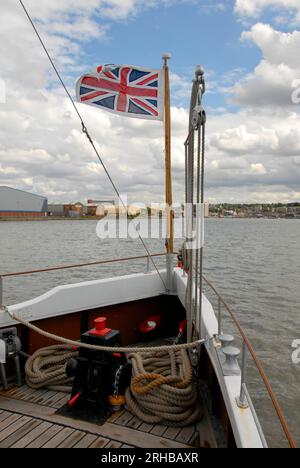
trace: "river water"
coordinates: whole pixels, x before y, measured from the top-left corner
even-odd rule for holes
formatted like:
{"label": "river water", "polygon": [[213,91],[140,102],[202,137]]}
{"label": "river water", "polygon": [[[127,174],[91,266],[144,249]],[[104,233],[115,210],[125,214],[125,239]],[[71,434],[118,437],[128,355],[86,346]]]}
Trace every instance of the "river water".
{"label": "river water", "polygon": [[[210,219],[206,221],[205,236],[205,273],[233,308],[249,336],[269,376],[295,437],[300,445],[300,364],[292,364],[292,342],[300,338],[300,251],[299,246],[300,220],[260,220]],[[37,222],[0,222],[0,272],[20,271],[67,264],[144,254],[143,248],[138,241],[124,240],[100,240],[96,235],[96,221],[59,221]],[[25,277],[4,279],[4,304],[13,304],[35,297],[58,285],[142,271],[146,269],[145,261],[48,273]],[[248,370],[249,389],[271,446],[285,446],[284,438],[255,368],[249,363]],[[151,253],[163,252],[163,243],[158,240],[147,240]],[[224,331],[236,333],[230,321],[224,317],[223,325]],[[159,266],[164,260],[156,260]]]}

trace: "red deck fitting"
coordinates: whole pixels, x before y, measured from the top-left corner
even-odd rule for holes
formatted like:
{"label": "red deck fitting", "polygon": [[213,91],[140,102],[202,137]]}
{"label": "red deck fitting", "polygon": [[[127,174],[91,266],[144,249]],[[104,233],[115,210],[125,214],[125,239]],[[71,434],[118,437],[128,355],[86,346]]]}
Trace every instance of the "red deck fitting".
{"label": "red deck fitting", "polygon": [[106,327],[107,321],[107,317],[100,317],[94,320],[95,328],[89,332],[92,335],[94,335],[102,337],[112,332],[112,329]]}

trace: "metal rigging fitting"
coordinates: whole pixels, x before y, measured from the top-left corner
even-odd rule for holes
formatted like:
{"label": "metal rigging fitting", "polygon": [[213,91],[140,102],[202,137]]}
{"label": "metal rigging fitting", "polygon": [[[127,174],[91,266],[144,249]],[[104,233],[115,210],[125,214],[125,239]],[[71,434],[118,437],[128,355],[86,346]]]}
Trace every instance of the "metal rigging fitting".
{"label": "metal rigging fitting", "polygon": [[206,114],[204,109],[202,105],[202,99],[204,94],[206,90],[204,75],[204,68],[200,65],[196,67],[195,75],[196,77],[194,81],[195,84],[198,84],[198,92],[197,99],[198,105],[195,106],[193,110],[192,123],[193,128],[195,131],[198,130],[200,125],[205,125],[206,121]]}
{"label": "metal rigging fitting", "polygon": [[199,129],[199,127],[205,124],[206,122],[206,114],[204,109],[202,105],[199,105],[195,107],[193,111],[192,124],[193,128],[195,131]]}

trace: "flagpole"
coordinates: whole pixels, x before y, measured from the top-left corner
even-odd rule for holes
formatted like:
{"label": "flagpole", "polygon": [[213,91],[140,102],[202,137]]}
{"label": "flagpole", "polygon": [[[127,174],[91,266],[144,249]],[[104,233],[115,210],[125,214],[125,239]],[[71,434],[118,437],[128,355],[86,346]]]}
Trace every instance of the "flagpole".
{"label": "flagpole", "polygon": [[169,292],[172,290],[173,263],[174,239],[173,203],[172,190],[171,158],[171,115],[170,92],[169,67],[168,62],[171,58],[171,54],[164,54],[162,58],[164,62],[164,75],[165,97],[165,173],[166,183],[165,181],[166,191],[166,221],[167,225],[166,238],[167,262],[167,285]]}

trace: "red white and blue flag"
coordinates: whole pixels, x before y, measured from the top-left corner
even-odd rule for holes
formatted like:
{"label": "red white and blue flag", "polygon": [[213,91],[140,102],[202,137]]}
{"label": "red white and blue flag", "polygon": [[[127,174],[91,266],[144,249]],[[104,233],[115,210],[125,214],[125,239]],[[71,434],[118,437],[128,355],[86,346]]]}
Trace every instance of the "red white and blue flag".
{"label": "red white and blue flag", "polygon": [[163,75],[162,70],[151,70],[138,67],[114,65],[99,66],[94,73],[83,75],[77,82],[76,87],[77,101],[83,103],[125,116],[144,119],[157,120],[164,120],[164,96]]}

